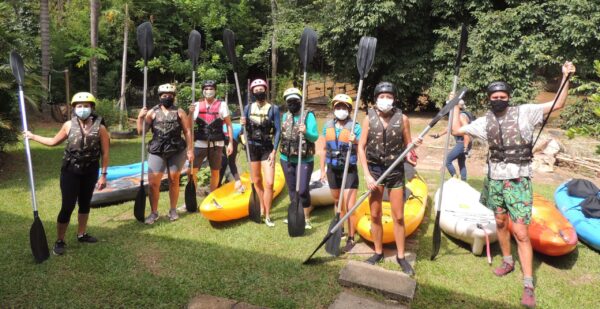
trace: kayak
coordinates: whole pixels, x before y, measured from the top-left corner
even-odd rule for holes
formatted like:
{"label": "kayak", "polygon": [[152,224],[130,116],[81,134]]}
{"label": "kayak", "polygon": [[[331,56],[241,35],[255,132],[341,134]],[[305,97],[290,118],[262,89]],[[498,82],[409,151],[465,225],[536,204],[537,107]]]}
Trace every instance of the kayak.
{"label": "kayak", "polygon": [[[250,214],[248,207],[251,191],[251,185],[248,172],[240,176],[241,181],[246,189],[244,193],[238,193],[235,189],[235,181],[229,182],[214,191],[204,198],[199,208],[202,215],[207,219],[211,221],[218,221],[218,222],[234,220],[246,217]],[[285,184],[285,178],[281,167],[278,163],[275,168],[274,191],[273,198],[277,197],[282,190]]]}
{"label": "kayak", "polygon": [[580,240],[584,242],[596,250],[600,251],[600,218],[594,218],[586,217],[582,211],[580,204],[584,199],[579,197],[571,196],[568,194],[567,181],[558,187],[554,195],[557,207],[564,216],[574,227]]}
{"label": "kayak", "polygon": [[[576,231],[573,226],[559,211],[550,201],[538,194],[534,194],[533,199],[532,217],[528,229],[529,235],[533,250],[540,253],[551,256],[559,256],[567,254],[571,252],[575,249],[578,240]],[[513,225],[512,220],[509,220],[509,230],[513,233]]]}
{"label": "kayak", "polygon": [[[476,255],[481,255],[485,244],[489,263],[491,263],[491,255],[489,250],[489,244],[497,241],[497,232],[495,218],[493,212],[479,202],[480,193],[466,182],[456,178],[450,178],[444,184],[444,190],[442,204],[442,208],[440,212],[440,227],[443,232],[451,237],[465,242],[471,245],[471,252]],[[436,212],[439,208],[438,201],[440,190],[438,189],[435,196],[435,206]]]}
{"label": "kayak", "polygon": [[311,178],[309,186],[310,190],[311,204],[313,206],[329,206],[334,204],[334,199],[331,193],[329,185],[327,181],[321,182],[321,175],[320,168],[311,174]]}
{"label": "kayak", "polygon": [[[410,189],[412,193],[405,202],[404,209],[405,237],[409,236],[416,231],[423,220],[427,203],[427,197],[428,191],[426,182],[418,175],[405,185]],[[371,222],[369,202],[366,198],[353,215],[357,218],[357,225],[356,230],[362,238],[372,242],[373,238],[371,234]],[[393,231],[393,220],[391,214],[391,206],[389,201],[383,201],[382,206],[383,244],[393,243],[395,239]]]}
{"label": "kayak", "polygon": [[[109,166],[107,169],[107,177],[106,175],[108,181],[130,176],[140,175],[141,171],[141,162],[131,164],[127,165],[115,166]],[[144,166],[145,172],[146,174],[148,170],[147,160]],[[101,172],[101,168],[99,174],[99,176]]]}
{"label": "kayak", "polygon": [[[139,174],[134,176],[127,176],[112,180],[107,180],[107,185],[104,189],[100,191],[95,188],[90,205],[92,207],[100,207],[112,205],[134,200],[140,187],[140,178]],[[168,191],[168,176],[165,174],[161,180],[160,191]],[[147,174],[145,174],[144,181],[146,196],[149,191]]]}

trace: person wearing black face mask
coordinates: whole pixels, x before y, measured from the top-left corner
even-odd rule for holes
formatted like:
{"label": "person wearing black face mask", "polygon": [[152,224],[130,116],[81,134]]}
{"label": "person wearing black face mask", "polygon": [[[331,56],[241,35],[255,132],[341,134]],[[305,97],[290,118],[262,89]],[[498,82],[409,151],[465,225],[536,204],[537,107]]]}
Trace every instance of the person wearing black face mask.
{"label": "person wearing black face mask", "polygon": [[532,147],[534,128],[543,122],[544,115],[564,107],[569,89],[568,75],[575,72],[575,66],[568,61],[562,65],[563,80],[565,87],[553,106],[553,101],[540,104],[528,104],[517,106],[509,106],[511,87],[505,82],[492,82],[487,89],[490,108],[486,115],[461,128],[458,105],[454,110],[452,129],[453,135],[460,136],[467,135],[485,140],[489,143],[488,170],[481,196],[481,203],[495,212],[498,239],[503,257],[502,265],[494,270],[494,275],[503,276],[514,270],[514,261],[511,254],[510,235],[508,228],[508,220],[513,221],[513,233],[517,242],[519,256],[523,275],[524,287],[521,303],[526,307],[535,307],[532,261],[532,248],[528,233],[528,228],[532,212],[532,185],[530,179],[532,175]]}
{"label": "person wearing black face mask", "polygon": [[[162,84],[158,89],[160,104],[155,106],[149,111],[145,108],[140,109],[137,121],[137,128],[138,134],[142,134],[142,125],[152,128],[153,136],[148,145],[148,178],[151,213],[145,220],[145,224],[152,224],[159,218],[158,213],[159,187],[164,173],[168,172],[169,185],[170,209],[168,215],[169,220],[173,221],[178,219],[176,208],[179,192],[179,181],[181,170],[187,158],[191,163],[194,159],[192,135],[188,118],[186,113],[174,104],[176,88],[170,84]],[[182,138],[182,133],[186,139]]]}

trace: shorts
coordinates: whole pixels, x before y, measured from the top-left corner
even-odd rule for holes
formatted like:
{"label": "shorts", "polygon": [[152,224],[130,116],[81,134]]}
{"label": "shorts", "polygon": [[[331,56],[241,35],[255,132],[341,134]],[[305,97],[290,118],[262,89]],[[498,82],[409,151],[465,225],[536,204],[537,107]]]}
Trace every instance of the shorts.
{"label": "shorts", "polygon": [[528,225],[531,220],[533,202],[532,197],[533,192],[530,178],[526,177],[504,180],[493,180],[486,177],[484,181],[484,185],[480,200],[481,203],[490,209],[496,214],[508,213],[513,222]]}
{"label": "shorts", "polygon": [[[343,172],[344,172],[343,168],[341,169],[336,169],[332,167],[329,163],[327,166],[327,178],[329,185],[330,189],[340,189],[342,185]],[[358,170],[356,165],[350,165],[348,171],[347,177],[346,178],[345,189],[357,189],[359,184]]]}
{"label": "shorts", "polygon": [[[389,173],[385,179],[381,183],[385,188],[390,189],[399,189],[405,186],[404,169],[402,165],[398,165],[401,167],[397,167]],[[376,180],[386,171],[387,167],[382,166],[373,164],[368,164],[368,168],[370,173],[372,177]]]}
{"label": "shorts", "polygon": [[154,154],[148,154],[148,173],[164,173],[168,171],[169,173],[181,170],[186,160],[186,149],[184,149],[179,152],[174,154],[167,158],[162,157]]}
{"label": "shorts", "polygon": [[194,147],[194,168],[200,168],[201,165],[205,158],[209,157],[208,158],[209,165],[211,170],[220,170],[221,168],[223,148],[222,146],[215,146],[208,148],[202,148]]}
{"label": "shorts", "polygon": [[268,160],[269,156],[272,152],[274,150],[274,146],[272,144],[268,145],[259,145],[251,144],[249,148],[250,148],[250,161],[253,162],[265,161]]}

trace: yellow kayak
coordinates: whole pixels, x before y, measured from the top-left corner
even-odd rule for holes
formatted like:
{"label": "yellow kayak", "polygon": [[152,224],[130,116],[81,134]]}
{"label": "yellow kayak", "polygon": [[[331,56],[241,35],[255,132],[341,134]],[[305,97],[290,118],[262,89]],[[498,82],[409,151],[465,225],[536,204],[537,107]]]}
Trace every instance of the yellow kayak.
{"label": "yellow kayak", "polygon": [[[424,217],[427,201],[428,188],[423,179],[418,175],[407,183],[407,187],[411,190],[412,194],[405,203],[404,208],[405,236],[407,237],[417,230]],[[354,214],[358,217],[356,229],[362,238],[372,242],[371,229],[370,209],[367,198],[359,207]],[[393,222],[391,214],[391,207],[389,202],[384,201],[382,205],[383,241],[384,244],[394,242],[393,226]]]}
{"label": "yellow kayak", "polygon": [[[240,177],[243,184],[246,189],[245,193],[238,193],[235,189],[235,181],[227,183],[214,191],[204,198],[200,206],[200,213],[206,218],[211,221],[228,221],[243,218],[249,216],[249,211],[248,207],[251,190],[250,178],[248,173],[244,173]],[[275,168],[274,191],[274,199],[281,192],[285,184],[285,180],[282,168],[277,163]]]}

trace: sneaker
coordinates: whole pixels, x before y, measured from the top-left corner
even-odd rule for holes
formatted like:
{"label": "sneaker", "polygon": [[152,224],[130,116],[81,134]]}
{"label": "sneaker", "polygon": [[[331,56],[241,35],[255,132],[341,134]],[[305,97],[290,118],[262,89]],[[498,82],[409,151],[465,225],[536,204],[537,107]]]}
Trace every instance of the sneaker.
{"label": "sneaker", "polygon": [[496,276],[504,276],[513,271],[514,269],[514,264],[510,264],[504,261],[503,261],[501,265],[493,271]]}
{"label": "sneaker", "polygon": [[168,215],[168,217],[170,221],[174,221],[178,219],[179,217],[179,216],[176,209],[170,209]]}
{"label": "sneaker", "polygon": [[308,230],[312,229],[314,227],[312,227],[310,219],[306,219],[305,222],[305,229]]}
{"label": "sneaker", "polygon": [[397,256],[396,255],[396,260],[401,267],[403,272],[404,273],[410,276],[414,276],[415,273],[413,268],[412,267],[405,258],[402,258],[402,259]]}
{"label": "sneaker", "polygon": [[241,194],[245,192],[245,187],[243,185],[241,181],[237,180],[236,182],[235,180],[235,190],[239,193]]}
{"label": "sneaker", "polygon": [[350,252],[355,245],[354,239],[350,237],[348,238],[347,238],[345,247],[343,248],[344,252]]}
{"label": "sneaker", "polygon": [[373,265],[376,265],[374,264],[378,263],[383,260],[384,256],[383,254],[378,254],[376,253],[368,259],[367,258],[366,263]]}
{"label": "sneaker", "polygon": [[522,305],[529,308],[534,308],[536,305],[535,295],[534,293],[534,289],[535,288],[526,286],[524,288],[522,297],[521,302]]}
{"label": "sneaker", "polygon": [[288,224],[288,219],[284,219],[283,222],[284,224]]}
{"label": "sneaker", "polygon": [[66,249],[66,243],[62,240],[57,240],[54,245],[53,252],[56,255],[61,255],[65,253]]}
{"label": "sneaker", "polygon": [[264,221],[267,226],[270,227],[274,227],[275,225],[271,220],[270,218],[266,218]]}
{"label": "sneaker", "polygon": [[79,242],[96,243],[97,241],[98,240],[94,237],[86,233],[82,234],[84,235],[79,236],[78,234],[77,239]]}
{"label": "sneaker", "polygon": [[179,206],[176,210],[179,212],[187,212],[187,209],[186,204],[181,204],[183,205]]}
{"label": "sneaker", "polygon": [[151,225],[152,224],[156,221],[157,221],[159,217],[158,212],[154,213],[153,211],[145,220],[145,224]]}

